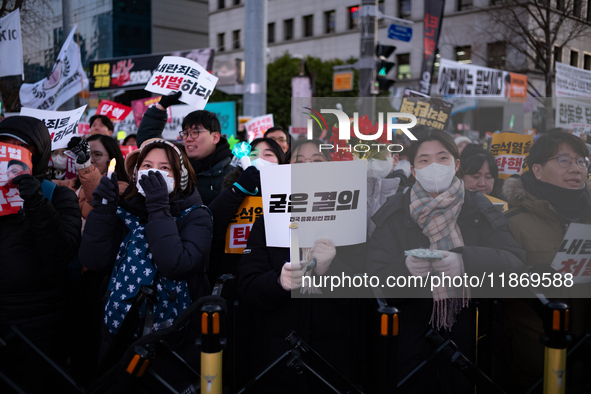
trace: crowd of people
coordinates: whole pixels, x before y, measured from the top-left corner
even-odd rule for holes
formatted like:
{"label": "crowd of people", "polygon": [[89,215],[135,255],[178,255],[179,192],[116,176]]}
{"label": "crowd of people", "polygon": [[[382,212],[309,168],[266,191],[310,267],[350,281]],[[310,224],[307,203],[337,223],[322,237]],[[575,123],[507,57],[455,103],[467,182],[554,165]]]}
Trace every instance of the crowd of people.
{"label": "crowd of people", "polygon": [[[375,366],[373,314],[376,307],[371,299],[323,297],[303,282],[305,276],[366,274],[379,276],[478,275],[489,273],[557,272],[550,267],[570,223],[591,224],[591,204],[588,147],[576,136],[557,130],[541,135],[530,148],[527,172],[501,181],[494,156],[479,145],[424,126],[412,130],[417,138],[400,154],[389,154],[387,172],[368,174],[367,222],[361,223],[367,232],[367,243],[336,247],[329,236],[317,239],[313,247],[300,250],[300,262],[291,262],[289,248],[267,247],[264,214],[255,220],[242,255],[226,251],[225,234],[238,209],[248,199],[261,198],[261,167],[275,165],[306,165],[312,173],[316,164],[332,160],[319,140],[295,139],[279,126],[268,130],[263,138],[252,140],[251,167],[233,166],[233,157],[215,114],[204,110],[192,112],[183,120],[179,143],[162,139],[167,107],[178,103],[178,94],[165,96],[145,113],[134,140],[139,148],[123,158],[108,117],[92,116],[89,138],[72,137],[66,149],[51,152],[50,135],[42,120],[16,115],[0,122],[0,143],[17,145],[32,152],[32,172],[12,178],[24,203],[19,213],[0,217],[0,338],[9,335],[12,325],[22,331],[39,349],[62,366],[67,366],[82,387],[92,382],[142,285],[152,286],[156,295],[149,332],[165,329],[194,302],[208,294],[219,276],[229,273],[237,278],[231,301],[237,301],[236,328],[236,386],[244,385],[290,348],[284,337],[292,330],[360,389],[371,392]],[[431,329],[452,340],[469,360],[475,362],[478,288],[438,286],[434,290],[417,288],[412,296],[389,296],[388,302],[400,311],[399,346],[394,358],[398,376],[403,377],[429,357],[433,349],[423,336]],[[542,374],[543,361],[543,321],[530,301],[513,297],[496,304],[500,311],[497,363],[506,392],[521,392]],[[429,364],[412,384],[412,393],[473,393],[474,383],[442,360]],[[587,283],[548,293],[550,298],[566,301],[570,307],[570,330],[575,339],[591,331],[591,291]],[[46,381],[31,378],[31,355],[26,348],[0,348],[0,371],[31,392],[46,392]],[[323,393],[326,388],[308,383],[290,369],[269,378],[264,393]],[[588,353],[568,371],[570,392],[589,392],[590,386],[583,371],[591,365]],[[199,337],[200,322],[193,321],[176,345],[183,355]],[[75,156],[76,178],[64,180],[66,153]],[[404,253],[416,249],[429,249],[440,254],[439,260]],[[116,158],[116,169],[108,175],[108,162]],[[501,210],[490,201],[502,201]]]}

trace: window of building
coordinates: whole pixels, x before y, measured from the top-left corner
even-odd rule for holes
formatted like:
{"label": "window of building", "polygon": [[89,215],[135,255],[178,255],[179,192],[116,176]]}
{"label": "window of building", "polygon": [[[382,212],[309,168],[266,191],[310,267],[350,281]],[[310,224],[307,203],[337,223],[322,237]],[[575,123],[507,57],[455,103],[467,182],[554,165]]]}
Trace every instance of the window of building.
{"label": "window of building", "polygon": [[584,55],[583,68],[586,70],[591,70],[591,55],[585,54]]}
{"label": "window of building", "polygon": [[358,6],[350,6],[352,7],[348,7],[348,13],[347,11],[348,19],[348,28],[349,30],[356,29],[358,26],[360,7]]}
{"label": "window of building", "polygon": [[225,33],[219,33],[217,37],[217,43],[218,51],[221,52],[225,51]]}
{"label": "window of building", "polygon": [[396,54],[397,76],[397,80],[411,79],[410,54]]}
{"label": "window of building", "polygon": [[336,14],[334,10],[330,11],[325,12],[325,34],[330,34],[335,32],[335,19]]}
{"label": "window of building", "polygon": [[578,51],[571,50],[570,55],[570,64],[571,66],[578,67],[579,53]]}
{"label": "window of building", "polygon": [[284,39],[285,41],[292,40],[294,37],[294,20],[292,19],[286,19],[288,20],[284,20]]}
{"label": "window of building", "polygon": [[[582,6],[582,0],[573,0],[573,13],[575,17],[579,17],[581,16]],[[588,6],[589,8],[589,4],[588,2]]]}
{"label": "window of building", "polygon": [[232,44],[233,49],[240,49],[240,30],[236,30],[232,32],[233,42],[233,46]]}
{"label": "window of building", "polygon": [[558,62],[562,63],[562,47],[555,46],[554,49],[554,59],[553,64],[555,69],[555,63]]}
{"label": "window of building", "polygon": [[503,41],[499,42],[491,43],[487,44],[488,67],[496,69],[504,70],[506,65],[506,43]]}
{"label": "window of building", "polygon": [[471,58],[471,46],[463,46],[459,47],[456,47],[456,61],[460,63],[470,64],[472,63]]}
{"label": "window of building", "polygon": [[267,39],[269,44],[275,42],[275,23],[269,23],[268,26]]}
{"label": "window of building", "polygon": [[233,3],[235,5],[240,5],[241,1],[242,0],[234,0]]}
{"label": "window of building", "polygon": [[556,9],[560,11],[563,11],[564,9],[564,1],[566,0],[556,0]]}
{"label": "window of building", "polygon": [[398,5],[399,6],[398,15],[399,18],[410,18],[411,16],[411,9],[412,11],[411,4],[411,0],[399,0]]}
{"label": "window of building", "polygon": [[313,25],[313,15],[303,16],[303,29],[304,37],[311,37],[314,35],[313,30],[314,32]]}
{"label": "window of building", "polygon": [[461,11],[471,9],[473,6],[473,0],[458,0],[458,11]]}
{"label": "window of building", "polygon": [[225,7],[225,0],[218,0],[218,9],[224,9]]}
{"label": "window of building", "polygon": [[378,10],[382,13],[386,12],[385,11],[385,1],[383,0],[379,0],[378,3]]}

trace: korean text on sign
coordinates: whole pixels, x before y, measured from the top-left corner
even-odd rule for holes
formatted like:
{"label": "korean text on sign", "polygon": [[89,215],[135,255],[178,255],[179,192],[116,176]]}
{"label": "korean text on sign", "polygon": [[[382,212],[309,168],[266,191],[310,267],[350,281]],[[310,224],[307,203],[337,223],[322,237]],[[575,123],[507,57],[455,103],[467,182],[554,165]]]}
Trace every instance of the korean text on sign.
{"label": "korean text on sign", "polygon": [[245,198],[233,217],[226,233],[226,240],[225,249],[226,253],[237,254],[241,254],[246,246],[247,241],[253,224],[256,219],[263,214],[262,197],[248,197]]}
{"label": "korean text on sign", "polygon": [[33,117],[42,120],[47,127],[51,137],[52,143],[51,149],[53,150],[65,148],[72,137],[78,133],[78,123],[87,106],[85,104],[84,106],[71,111],[47,111],[23,107],[21,110],[20,115]]}
{"label": "korean text on sign", "polygon": [[[424,99],[416,97],[409,98],[405,97],[402,102],[400,110],[401,113],[407,113],[415,115],[417,118],[417,125],[425,125],[440,130],[444,129],[449,117],[451,111],[451,107],[448,103],[449,108],[443,107],[438,109],[431,101],[436,99]],[[437,100],[440,101],[444,103],[442,100]]]}
{"label": "korean text on sign", "polygon": [[15,145],[0,143],[0,216],[17,213],[22,207],[23,201],[20,197],[17,186],[12,183],[12,179],[19,175],[32,173],[32,156],[31,152],[24,148]]}
{"label": "korean text on sign", "polygon": [[349,245],[365,242],[367,214],[367,161],[358,161],[310,163],[277,166],[269,166],[261,168],[261,179],[267,246],[280,247],[289,247],[289,224],[294,221],[299,224],[299,241],[301,247],[311,247],[317,239],[325,237],[330,238],[336,246]]}
{"label": "korean text on sign", "polygon": [[148,91],[165,95],[174,91],[181,91],[182,94],[179,100],[199,109],[203,109],[205,106],[216,85],[218,78],[207,72],[204,68],[194,61],[181,57],[165,56],[152,76],[145,88]]}
{"label": "korean text on sign", "polygon": [[256,117],[246,122],[245,127],[248,136],[248,140],[251,141],[258,138],[263,138],[264,134],[268,129],[274,126],[273,114],[268,114],[262,116]]}
{"label": "korean text on sign", "polygon": [[552,265],[560,274],[573,274],[574,283],[584,283],[591,282],[591,225],[585,224],[571,223],[559,248]]}
{"label": "korean text on sign", "polygon": [[513,175],[519,175],[527,170],[526,161],[531,146],[533,142],[533,135],[522,135],[511,133],[498,133],[493,135],[490,151],[495,157],[499,171],[499,179],[505,179]]}

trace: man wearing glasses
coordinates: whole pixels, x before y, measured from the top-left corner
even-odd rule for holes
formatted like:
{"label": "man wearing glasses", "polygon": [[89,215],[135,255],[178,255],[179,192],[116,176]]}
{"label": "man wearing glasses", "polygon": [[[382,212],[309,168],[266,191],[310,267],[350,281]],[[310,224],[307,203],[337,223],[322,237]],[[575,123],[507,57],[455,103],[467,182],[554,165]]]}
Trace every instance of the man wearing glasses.
{"label": "man wearing glasses", "polygon": [[[232,156],[228,141],[222,136],[220,123],[215,114],[205,110],[198,110],[190,113],[183,119],[182,130],[178,133],[182,140],[185,151],[197,176],[197,187],[205,205],[209,205],[222,190],[222,182],[225,175],[234,168],[230,164]],[[181,91],[167,96],[162,96],[160,102],[155,106],[148,108],[143,117],[137,133],[137,143],[139,147],[145,141],[152,138],[161,138],[167,119],[167,107],[177,104],[182,104],[179,100]]]}
{"label": "man wearing glasses", "polygon": [[265,138],[269,138],[275,140],[280,146],[285,154],[288,155],[287,159],[289,162],[289,159],[290,137],[289,133],[285,131],[282,127],[278,126],[274,126],[266,131],[264,135]]}
{"label": "man wearing glasses", "polygon": [[[509,221],[509,228],[516,240],[526,251],[526,266],[529,271],[541,275],[545,273],[553,275],[557,272],[551,265],[560,247],[569,223],[591,224],[590,182],[586,182],[589,164],[589,151],[581,139],[571,134],[557,131],[542,135],[531,147],[527,161],[529,170],[518,178],[509,178],[504,182],[503,193],[511,209],[504,214]],[[540,336],[543,332],[542,320],[530,305],[536,305],[523,300],[503,300],[504,314],[504,347],[511,359],[502,364],[510,368],[503,375],[509,377],[506,385],[515,389],[519,387],[525,388],[543,372],[544,346],[540,341]],[[566,289],[561,287],[559,296],[554,290],[542,289],[547,298],[558,296],[570,306],[570,327],[575,343],[583,333],[591,330],[591,303],[589,282]],[[572,387],[589,384],[588,375],[570,369],[567,373],[573,383]],[[591,362],[587,354],[581,365]],[[584,239],[589,239],[591,232]],[[585,298],[577,298],[585,294]]]}

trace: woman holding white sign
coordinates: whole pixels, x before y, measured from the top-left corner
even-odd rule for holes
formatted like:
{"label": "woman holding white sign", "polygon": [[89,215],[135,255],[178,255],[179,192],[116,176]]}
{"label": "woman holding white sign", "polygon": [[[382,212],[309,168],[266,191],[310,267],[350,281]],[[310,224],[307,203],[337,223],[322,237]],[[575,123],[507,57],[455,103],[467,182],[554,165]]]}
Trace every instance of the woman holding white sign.
{"label": "woman holding white sign", "polygon": [[[411,142],[409,157],[416,182],[408,191],[390,198],[373,218],[377,227],[368,245],[367,274],[379,276],[381,283],[387,283],[387,277],[404,278],[412,276],[425,278],[447,276],[453,278],[505,271],[514,272],[523,270],[524,252],[507,230],[505,219],[482,194],[467,190],[456,174],[460,166],[459,153],[452,137],[444,132],[428,128],[414,133],[418,140]],[[432,328],[438,330],[441,335],[454,341],[466,357],[473,359],[475,323],[474,308],[470,301],[472,289],[462,284],[458,287],[441,285],[430,287],[383,288],[392,304],[400,309],[399,350],[397,355],[398,375],[401,379],[427,358],[433,350],[423,337]],[[425,376],[438,376],[442,378],[417,380],[412,387],[411,392],[441,392],[445,389],[458,393],[473,392],[473,387],[464,376],[456,372],[450,364],[435,364],[425,368]],[[437,252],[428,257],[426,249]]]}
{"label": "woman holding white sign", "polygon": [[[355,301],[346,299],[318,299],[321,295],[316,288],[303,287],[303,275],[346,275],[353,276],[356,272],[343,260],[343,256],[350,258],[351,253],[339,253],[330,239],[318,239],[313,248],[302,249],[298,261],[291,261],[290,248],[267,247],[264,217],[260,216],[255,222],[238,268],[239,275],[238,291],[244,307],[248,308],[252,334],[250,340],[249,357],[247,365],[250,379],[261,372],[291,347],[284,339],[292,329],[336,369],[350,379],[357,382],[360,372],[355,343],[357,338],[353,332],[355,312]],[[325,393],[327,388],[321,385],[309,386],[290,369],[281,374],[271,377],[264,393]],[[291,164],[311,166],[310,171],[314,170],[312,163],[329,161],[331,157],[319,151],[320,141],[301,139],[292,144]],[[310,298],[293,299],[291,293],[306,294]],[[313,258],[317,261],[315,268],[307,265]],[[321,289],[327,292],[331,289]]]}

